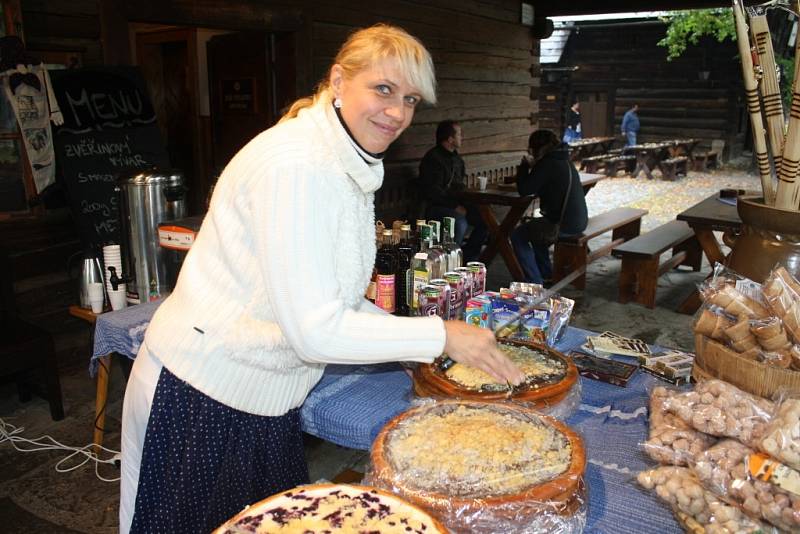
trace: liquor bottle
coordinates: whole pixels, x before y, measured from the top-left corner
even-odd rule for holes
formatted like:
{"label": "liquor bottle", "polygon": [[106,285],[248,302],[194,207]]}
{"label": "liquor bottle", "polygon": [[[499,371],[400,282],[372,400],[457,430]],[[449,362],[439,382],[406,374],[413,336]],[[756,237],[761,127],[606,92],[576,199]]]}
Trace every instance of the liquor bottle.
{"label": "liquor bottle", "polygon": [[412,315],[416,315],[419,308],[419,293],[422,288],[426,287],[431,279],[428,260],[428,255],[424,252],[419,252],[415,254],[412,263],[413,276],[412,299]]}
{"label": "liquor bottle", "polygon": [[441,269],[437,274],[436,278],[440,278],[443,277],[444,273],[448,271],[449,263],[449,256],[442,246],[441,235],[441,230],[442,226],[440,221],[428,221],[432,229],[432,241],[431,248],[437,251],[438,254],[441,259],[440,263]]}
{"label": "liquor bottle", "polygon": [[403,224],[400,230],[400,241],[397,246],[398,260],[398,269],[396,278],[397,288],[397,304],[396,302],[397,315],[402,316],[407,316],[411,315],[411,309],[413,285],[413,280],[412,261],[415,254],[414,248],[411,239],[411,227],[407,224]]}
{"label": "liquor bottle", "polygon": [[457,268],[463,266],[463,253],[459,245],[454,241],[455,223],[455,218],[451,217],[443,217],[443,248],[449,257],[448,266],[448,271],[453,271]]}
{"label": "liquor bottle", "polygon": [[398,268],[398,261],[397,252],[392,243],[392,229],[387,229],[383,231],[383,239],[381,247],[377,251],[375,264],[376,274],[376,293],[375,304],[379,307],[390,313],[394,313],[396,309],[396,294],[397,288],[396,279],[396,275]]}
{"label": "liquor bottle", "polygon": [[422,228],[428,225],[424,219],[416,219],[416,230],[413,236],[413,242],[415,246],[415,253],[422,251]]}
{"label": "liquor bottle", "polygon": [[432,235],[433,227],[430,225],[425,225],[421,227],[422,231],[420,239],[421,241],[421,247],[420,251],[427,254],[427,269],[430,275],[430,279],[439,278],[445,273],[443,262],[443,250],[439,249],[433,247],[433,239]]}

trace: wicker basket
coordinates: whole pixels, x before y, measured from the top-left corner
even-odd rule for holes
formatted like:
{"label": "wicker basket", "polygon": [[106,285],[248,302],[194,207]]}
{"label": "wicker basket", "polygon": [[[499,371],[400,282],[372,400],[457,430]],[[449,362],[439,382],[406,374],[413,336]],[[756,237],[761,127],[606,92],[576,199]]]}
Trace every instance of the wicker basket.
{"label": "wicker basket", "polygon": [[745,391],[767,398],[772,398],[773,394],[781,388],[786,387],[800,391],[800,372],[792,370],[777,368],[760,362],[747,359],[731,349],[702,335],[695,335],[695,342],[696,354],[692,375],[697,381],[712,378],[719,378],[736,386]]}

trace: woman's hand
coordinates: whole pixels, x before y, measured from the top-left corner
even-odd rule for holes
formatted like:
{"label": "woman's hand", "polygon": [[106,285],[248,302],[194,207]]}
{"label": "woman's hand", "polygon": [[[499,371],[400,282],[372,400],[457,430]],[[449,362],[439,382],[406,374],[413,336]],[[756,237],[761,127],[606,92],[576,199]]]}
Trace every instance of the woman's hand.
{"label": "woman's hand", "polygon": [[467,324],[461,321],[445,321],[446,337],[444,352],[454,360],[460,363],[481,369],[501,382],[509,382],[515,386],[524,381],[524,375],[512,361],[499,349],[492,331]]}

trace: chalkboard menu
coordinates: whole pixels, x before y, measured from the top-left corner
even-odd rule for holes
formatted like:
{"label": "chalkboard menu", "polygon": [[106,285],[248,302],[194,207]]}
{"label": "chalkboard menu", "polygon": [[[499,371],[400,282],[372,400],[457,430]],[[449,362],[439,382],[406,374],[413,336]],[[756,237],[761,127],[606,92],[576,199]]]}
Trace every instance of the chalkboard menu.
{"label": "chalkboard menu", "polygon": [[169,168],[169,162],[156,121],[156,116],[138,67],[98,67],[51,71],[50,75],[55,95],[64,118],[64,124],[54,128],[54,141],[58,173],[65,187],[84,247],[97,255],[103,244],[121,243],[118,198],[115,188],[118,177],[154,167]]}

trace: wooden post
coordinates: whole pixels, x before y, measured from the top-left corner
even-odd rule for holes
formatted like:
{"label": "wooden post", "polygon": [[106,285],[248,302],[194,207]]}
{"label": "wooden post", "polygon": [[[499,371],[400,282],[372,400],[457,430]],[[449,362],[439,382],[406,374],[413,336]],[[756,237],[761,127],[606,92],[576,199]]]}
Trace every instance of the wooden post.
{"label": "wooden post", "polygon": [[778,81],[771,35],[765,14],[750,18],[750,27],[762,72],[762,76],[760,82],[761,94],[764,112],[767,122],[767,132],[770,145],[770,152],[773,157],[775,169],[780,169],[781,154],[784,148],[784,120],[780,90]]}
{"label": "wooden post", "polygon": [[791,101],[789,122],[781,160],[782,164],[778,172],[778,182],[774,206],[781,208],[796,210],[800,208],[800,202],[798,198],[800,194],[800,184],[797,179],[798,169],[800,165],[800,85],[800,73],[796,71],[800,67],[798,63],[800,59],[797,55],[800,50],[800,38],[796,44],[795,69],[795,76],[793,82],[793,92]]}
{"label": "wooden post", "polygon": [[754,146],[758,168],[761,179],[763,195],[767,205],[773,205],[773,197],[772,178],[766,144],[766,137],[762,119],[756,79],[744,11],[739,0],[733,0],[733,9],[736,26],[737,40],[741,62],[748,109],[750,115]]}

